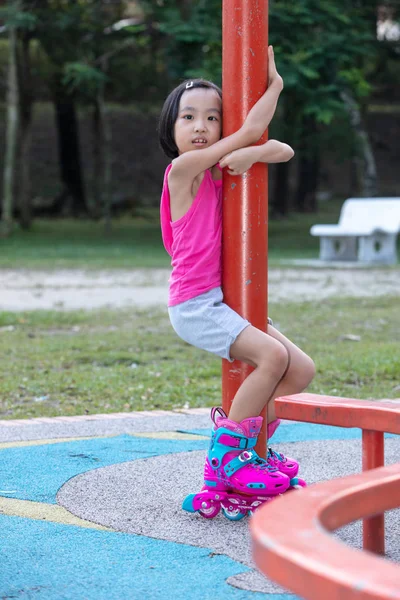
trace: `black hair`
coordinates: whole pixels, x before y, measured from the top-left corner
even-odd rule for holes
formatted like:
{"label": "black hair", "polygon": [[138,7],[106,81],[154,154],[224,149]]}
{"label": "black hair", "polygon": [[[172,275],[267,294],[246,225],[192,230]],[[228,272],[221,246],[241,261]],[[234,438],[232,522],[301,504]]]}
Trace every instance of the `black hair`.
{"label": "black hair", "polygon": [[169,95],[165,101],[160,116],[158,130],[160,146],[166,155],[171,159],[179,157],[179,151],[174,138],[174,126],[178,116],[180,101],[183,94],[187,89],[206,88],[216,90],[222,101],[222,91],[217,85],[209,81],[201,79],[194,79],[185,81],[175,88]]}

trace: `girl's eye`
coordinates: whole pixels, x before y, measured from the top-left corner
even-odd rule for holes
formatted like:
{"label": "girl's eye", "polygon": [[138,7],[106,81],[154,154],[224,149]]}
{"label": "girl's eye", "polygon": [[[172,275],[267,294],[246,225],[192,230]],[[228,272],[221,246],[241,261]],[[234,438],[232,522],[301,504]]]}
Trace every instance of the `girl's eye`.
{"label": "girl's eye", "polygon": [[186,115],[182,118],[190,120],[194,117],[191,115]]}
{"label": "girl's eye", "polygon": [[211,116],[210,115],[209,120],[213,120],[217,121],[217,118],[215,116]]}

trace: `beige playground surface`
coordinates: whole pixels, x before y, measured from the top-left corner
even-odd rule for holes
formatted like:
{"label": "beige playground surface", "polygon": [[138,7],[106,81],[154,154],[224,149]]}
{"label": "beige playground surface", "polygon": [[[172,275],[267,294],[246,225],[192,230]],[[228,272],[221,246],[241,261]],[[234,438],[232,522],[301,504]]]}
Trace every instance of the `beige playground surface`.
{"label": "beige playground surface", "polygon": [[[96,271],[73,269],[47,271],[2,269],[0,273],[0,310],[10,310],[14,311],[43,309],[68,310],[81,309],[137,307],[163,306],[167,304],[169,269],[106,270]],[[269,302],[320,300],[335,296],[368,297],[391,295],[400,295],[400,270],[396,268],[364,268],[352,265],[333,266],[328,268],[318,265],[315,260],[316,266],[301,265],[296,268],[271,268],[269,272]]]}

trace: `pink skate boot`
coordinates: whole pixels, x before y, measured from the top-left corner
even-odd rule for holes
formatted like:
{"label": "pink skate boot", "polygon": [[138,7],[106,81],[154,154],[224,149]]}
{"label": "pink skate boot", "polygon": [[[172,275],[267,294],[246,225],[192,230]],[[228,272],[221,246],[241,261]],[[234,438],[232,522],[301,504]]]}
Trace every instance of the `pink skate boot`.
{"label": "pink skate boot", "polygon": [[[299,469],[299,464],[293,459],[286,457],[282,454],[275,451],[272,448],[268,447],[267,461],[270,466],[274,466],[281,472],[288,476],[290,480],[290,488],[299,487],[305,487],[305,482],[297,476]],[[280,419],[276,419],[267,425],[267,432],[268,442],[275,432],[280,423]]]}
{"label": "pink skate boot", "polygon": [[204,485],[200,493],[188,495],[183,503],[182,508],[190,512],[199,512],[204,518],[212,518],[216,516],[222,507],[223,514],[230,520],[239,520],[263,503],[278,495],[283,493],[289,488],[290,482],[289,477],[279,471],[274,465],[270,465],[267,461],[260,459],[254,449],[262,423],[262,417],[248,418],[239,423],[229,420],[221,408],[212,408],[211,417],[215,425],[212,434],[211,442],[204,469]]}

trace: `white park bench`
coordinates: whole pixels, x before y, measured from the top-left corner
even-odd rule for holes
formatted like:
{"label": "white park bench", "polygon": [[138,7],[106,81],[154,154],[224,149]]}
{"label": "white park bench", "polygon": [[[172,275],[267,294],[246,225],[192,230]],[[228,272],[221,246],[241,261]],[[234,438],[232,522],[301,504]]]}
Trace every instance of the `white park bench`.
{"label": "white park bench", "polygon": [[400,230],[400,198],[350,198],[344,202],[337,225],[313,225],[310,231],[311,235],[320,237],[320,259],[324,261],[358,261],[368,263],[378,263],[393,264],[397,262],[396,241],[397,235]]}

